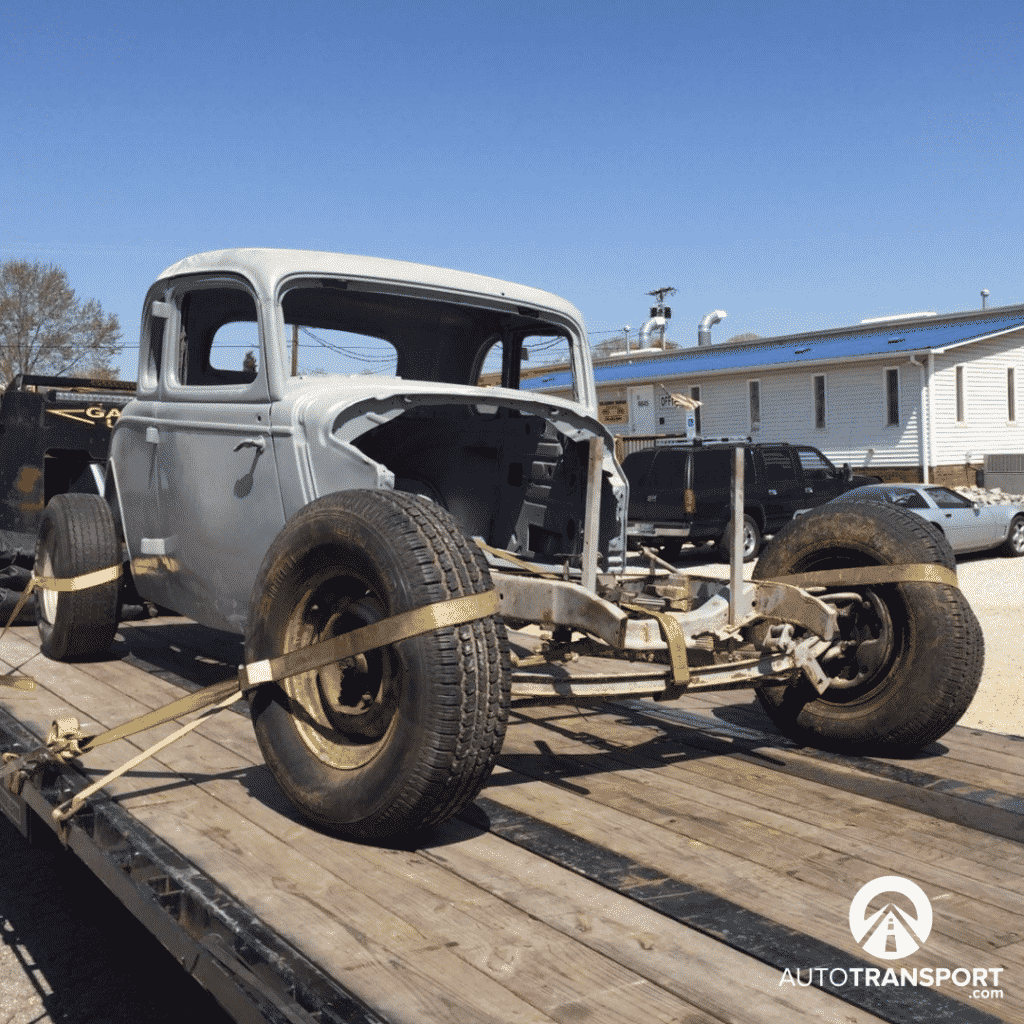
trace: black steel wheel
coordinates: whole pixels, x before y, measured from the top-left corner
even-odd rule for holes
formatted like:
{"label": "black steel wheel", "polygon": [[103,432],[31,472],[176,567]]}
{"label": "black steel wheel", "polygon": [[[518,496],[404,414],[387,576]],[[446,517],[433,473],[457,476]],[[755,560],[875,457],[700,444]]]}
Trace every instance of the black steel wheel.
{"label": "black steel wheel", "polygon": [[[34,571],[37,576],[62,579],[72,578],[121,563],[121,547],[110,508],[101,496],[86,494],[60,494],[53,497],[43,512],[37,539]],[[80,591],[64,592],[37,589],[33,595],[42,653],[56,660],[68,661],[101,655],[109,650],[118,626],[121,583],[119,579]]]}
{"label": "black steel wheel", "polygon": [[[831,685],[821,695],[804,679],[787,686],[771,686],[758,689],[759,701],[783,734],[804,745],[851,754],[901,755],[918,750],[939,738],[959,720],[975,695],[982,673],[984,644],[980,626],[962,591],[946,583],[907,582],[859,587],[830,588],[820,597],[837,605],[841,641],[819,659]],[[935,562],[955,571],[955,558],[948,542],[932,533],[919,517],[898,507],[846,500],[838,505],[824,505],[790,523],[776,535],[753,571],[755,580],[836,568]]]}
{"label": "black steel wheel", "polygon": [[[255,690],[250,697],[255,731],[266,762],[290,800],[314,822],[350,838],[378,841],[449,819],[474,798],[490,774],[502,744],[508,716],[511,672],[507,636],[500,616],[489,616],[464,625],[441,629]],[[444,600],[492,589],[487,562],[446,511],[424,497],[396,492],[364,490],[331,494],[312,503],[290,520],[267,553],[254,587],[246,635],[246,658],[249,663],[295,650],[390,616]]]}

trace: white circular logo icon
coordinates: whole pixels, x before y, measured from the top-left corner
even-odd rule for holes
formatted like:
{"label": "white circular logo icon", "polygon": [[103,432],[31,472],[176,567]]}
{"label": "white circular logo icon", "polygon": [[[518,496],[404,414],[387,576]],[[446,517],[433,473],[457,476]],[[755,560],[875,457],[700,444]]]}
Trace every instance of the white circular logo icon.
{"label": "white circular logo icon", "polygon": [[[926,941],[931,930],[933,918],[931,904],[923,890],[914,882],[898,876],[881,876],[867,883],[857,892],[850,906],[849,917],[850,930],[858,944],[868,953],[881,959],[894,960],[903,958],[915,952]],[[872,899],[881,893],[900,893],[911,902],[916,916],[910,917],[896,903],[886,903],[882,908],[867,916],[867,908]]]}

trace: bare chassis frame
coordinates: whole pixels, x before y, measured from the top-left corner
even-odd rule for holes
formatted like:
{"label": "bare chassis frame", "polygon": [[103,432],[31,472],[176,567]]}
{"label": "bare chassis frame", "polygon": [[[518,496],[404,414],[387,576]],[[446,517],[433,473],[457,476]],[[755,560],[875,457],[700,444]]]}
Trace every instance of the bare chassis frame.
{"label": "bare chassis frame", "polygon": [[[821,694],[830,684],[816,658],[829,649],[837,633],[837,609],[802,588],[780,581],[742,581],[743,451],[735,448],[732,477],[731,561],[729,582],[681,574],[646,548],[651,570],[645,574],[599,575],[596,570],[596,508],[591,507],[600,490],[600,440],[591,439],[582,568],[579,583],[538,570],[484,544],[505,621],[553,626],[555,636],[567,640],[575,630],[597,638],[604,651],[585,641],[581,649],[619,661],[606,678],[573,676],[565,660],[574,654],[571,643],[544,644],[542,652],[514,666],[512,689],[513,696],[592,697],[652,695],[664,700],[686,692],[751,688],[804,674]],[[771,631],[757,656],[737,659],[733,652],[743,629],[763,620],[783,628]],[[709,651],[715,656],[713,664],[690,668],[687,650]],[[562,678],[553,678],[550,673],[527,670],[539,661],[563,666]],[[668,655],[667,667],[641,661],[643,669],[630,671],[637,658],[660,659]],[[804,629],[810,635],[797,642],[789,626]]]}

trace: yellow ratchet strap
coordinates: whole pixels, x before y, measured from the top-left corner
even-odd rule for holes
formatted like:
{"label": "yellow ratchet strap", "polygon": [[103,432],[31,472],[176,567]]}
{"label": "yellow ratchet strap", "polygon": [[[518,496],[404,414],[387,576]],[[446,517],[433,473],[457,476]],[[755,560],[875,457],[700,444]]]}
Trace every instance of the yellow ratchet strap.
{"label": "yellow ratchet strap", "polygon": [[480,549],[505,562],[532,575],[547,579],[560,579],[557,575],[540,570],[532,564],[521,559],[509,552],[489,545],[478,538],[474,538],[476,544]]}
{"label": "yellow ratchet strap", "polygon": [[954,572],[939,564],[918,563],[898,565],[885,565],[825,570],[770,578],[763,582],[777,582],[803,588],[814,586],[853,586],[911,582],[931,582],[944,584],[959,589],[957,576]]}
{"label": "yellow ratchet strap", "polygon": [[691,681],[686,650],[685,635],[677,620],[669,613],[654,610],[638,605],[622,604],[623,608],[652,617],[657,620],[659,627],[668,649],[672,672],[672,683],[677,686],[685,686]]}
{"label": "yellow ratchet strap", "polygon": [[34,590],[39,589],[61,592],[76,592],[111,582],[121,577],[124,568],[121,563],[71,578],[38,577],[33,573],[15,606],[7,622],[0,633],[0,642],[20,613]]}
{"label": "yellow ratchet strap", "polygon": [[61,579],[46,577],[32,576],[25,591],[36,588],[60,592],[76,592],[114,581],[122,576],[123,570],[123,564],[117,564],[106,568],[86,573],[76,577]]}
{"label": "yellow ratchet strap", "polygon": [[498,613],[500,606],[498,591],[492,589],[485,592],[442,601],[390,617],[325,641],[321,641],[277,657],[240,666],[237,676],[212,685],[96,736],[84,736],[75,719],[63,719],[55,725],[44,747],[5,766],[0,778],[26,768],[33,759],[38,762],[40,753],[49,753],[52,759],[67,759],[85,754],[99,746],[131,736],[197,711],[203,714],[92,784],[53,810],[53,818],[61,823],[76,813],[95,792],[198,726],[210,715],[234,703],[249,690],[303,672],[314,670],[352,656],[431,632],[436,629],[462,625]]}

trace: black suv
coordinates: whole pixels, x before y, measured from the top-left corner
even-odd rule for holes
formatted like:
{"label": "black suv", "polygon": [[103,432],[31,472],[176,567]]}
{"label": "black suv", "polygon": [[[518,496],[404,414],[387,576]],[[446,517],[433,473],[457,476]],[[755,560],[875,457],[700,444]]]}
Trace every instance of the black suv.
{"label": "black suv", "polygon": [[[626,457],[623,467],[630,484],[629,533],[631,541],[660,547],[666,558],[677,558],[683,541],[717,540],[721,556],[728,560],[733,452],[737,443],[696,443],[645,448]],[[745,450],[743,554],[746,562],[756,557],[764,534],[771,534],[793,518],[795,511],[815,507],[859,486],[880,482],[878,477],[854,475],[848,463],[839,469],[814,447],[784,443],[753,443],[741,442]]]}

